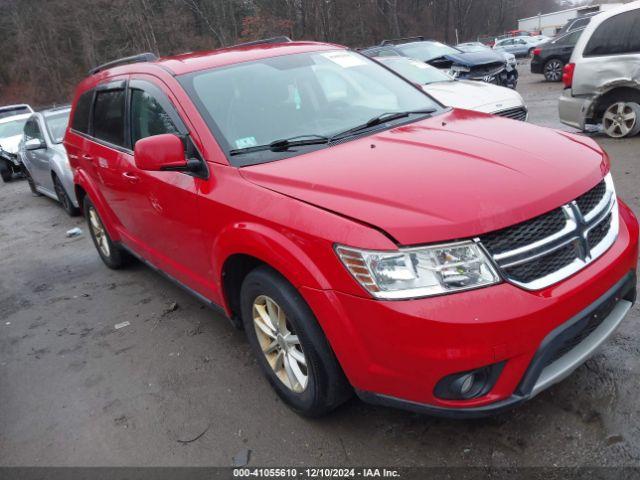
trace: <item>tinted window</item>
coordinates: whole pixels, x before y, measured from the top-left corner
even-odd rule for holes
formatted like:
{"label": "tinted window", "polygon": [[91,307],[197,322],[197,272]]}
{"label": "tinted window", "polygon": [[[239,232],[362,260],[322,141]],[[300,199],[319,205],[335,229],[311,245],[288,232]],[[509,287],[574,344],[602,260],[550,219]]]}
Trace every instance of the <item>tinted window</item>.
{"label": "tinted window", "polygon": [[124,90],[121,89],[117,90],[97,91],[94,110],[93,136],[97,138],[118,146],[124,146],[124,112],[125,100]]}
{"label": "tinted window", "polygon": [[579,30],[567,35],[560,40],[559,43],[566,45],[575,46],[580,37],[581,37],[583,30]]}
{"label": "tinted window", "polygon": [[38,122],[34,119],[30,119],[25,125],[24,130],[24,140],[27,141],[32,139],[36,139],[44,141],[44,138],[39,126]]}
{"label": "tinted window", "polygon": [[82,94],[79,99],[75,109],[72,126],[72,129],[82,133],[88,133],[89,118],[92,99],[93,99],[93,89]]}
{"label": "tinted window", "polygon": [[590,22],[591,18],[583,18],[585,19],[580,19],[576,21],[571,25],[570,30],[574,30],[585,26]]}
{"label": "tinted window", "polygon": [[587,45],[584,52],[584,56],[610,55],[616,54],[635,53],[640,53],[640,15],[640,9],[636,9],[610,18],[601,24],[593,34]]}
{"label": "tinted window", "polygon": [[131,138],[133,146],[139,140],[148,137],[167,133],[180,135],[170,116],[155,97],[149,93],[139,89],[133,89],[131,95]]}

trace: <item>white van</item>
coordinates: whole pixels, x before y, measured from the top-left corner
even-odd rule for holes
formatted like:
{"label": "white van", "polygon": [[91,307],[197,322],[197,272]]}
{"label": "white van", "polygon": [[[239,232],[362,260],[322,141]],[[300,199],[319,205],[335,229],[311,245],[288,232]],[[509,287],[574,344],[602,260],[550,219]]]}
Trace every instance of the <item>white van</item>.
{"label": "white van", "polygon": [[618,138],[630,137],[640,133],[640,1],[635,1],[621,7],[596,15],[587,27],[576,45],[569,64],[565,66],[563,80],[565,84],[565,89],[559,104],[560,119],[563,123],[582,130],[601,124],[605,133],[611,137]]}

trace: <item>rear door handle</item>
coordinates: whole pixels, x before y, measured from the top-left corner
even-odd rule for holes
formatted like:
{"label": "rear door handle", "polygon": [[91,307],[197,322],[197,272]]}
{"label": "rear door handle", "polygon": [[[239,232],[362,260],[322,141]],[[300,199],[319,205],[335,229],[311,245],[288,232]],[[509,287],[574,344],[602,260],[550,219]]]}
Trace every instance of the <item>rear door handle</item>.
{"label": "rear door handle", "polygon": [[93,157],[91,155],[87,154],[83,154],[82,157],[84,160],[91,161],[93,160]]}
{"label": "rear door handle", "polygon": [[138,183],[140,179],[141,178],[132,173],[128,172],[123,172],[122,175],[128,182],[133,183]]}

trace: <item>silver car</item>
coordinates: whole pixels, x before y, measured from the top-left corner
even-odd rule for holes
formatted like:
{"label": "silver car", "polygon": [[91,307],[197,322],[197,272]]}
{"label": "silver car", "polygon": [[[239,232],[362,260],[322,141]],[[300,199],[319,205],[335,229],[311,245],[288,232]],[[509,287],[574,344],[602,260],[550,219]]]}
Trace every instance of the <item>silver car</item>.
{"label": "silver car", "polygon": [[592,18],[575,47],[570,62],[565,68],[565,89],[559,103],[559,111],[561,122],[582,130],[588,130],[601,124],[604,132],[612,138],[632,137],[640,132],[640,2],[636,1],[600,14]]}
{"label": "silver car", "polygon": [[80,214],[79,205],[74,191],[73,174],[62,141],[67,127],[71,108],[67,106],[42,111],[32,114],[24,126],[24,135],[19,148],[19,155],[32,192],[37,195],[44,195],[58,201],[69,215],[74,216]]}

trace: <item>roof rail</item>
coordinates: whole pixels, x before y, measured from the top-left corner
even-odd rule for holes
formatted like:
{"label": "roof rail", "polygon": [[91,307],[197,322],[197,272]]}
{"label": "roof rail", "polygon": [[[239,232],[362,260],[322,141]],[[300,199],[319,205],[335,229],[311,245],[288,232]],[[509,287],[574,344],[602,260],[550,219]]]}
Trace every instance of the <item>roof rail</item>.
{"label": "roof rail", "polygon": [[386,40],[382,41],[380,45],[383,46],[387,45],[391,45],[401,43],[406,43],[414,41],[424,41],[425,37],[421,36],[417,36],[415,37],[410,37],[394,39]]}
{"label": "roof rail", "polygon": [[148,53],[144,53],[132,56],[126,57],[112,61],[106,63],[93,68],[89,71],[89,75],[93,75],[97,73],[106,69],[118,66],[132,63],[145,62],[153,62],[158,60],[158,57],[154,53],[150,53],[146,52]]}
{"label": "roof rail", "polygon": [[292,39],[287,36],[278,36],[275,37],[247,42],[233,45],[225,48],[231,48],[251,46],[266,44],[287,43],[292,42]]}

